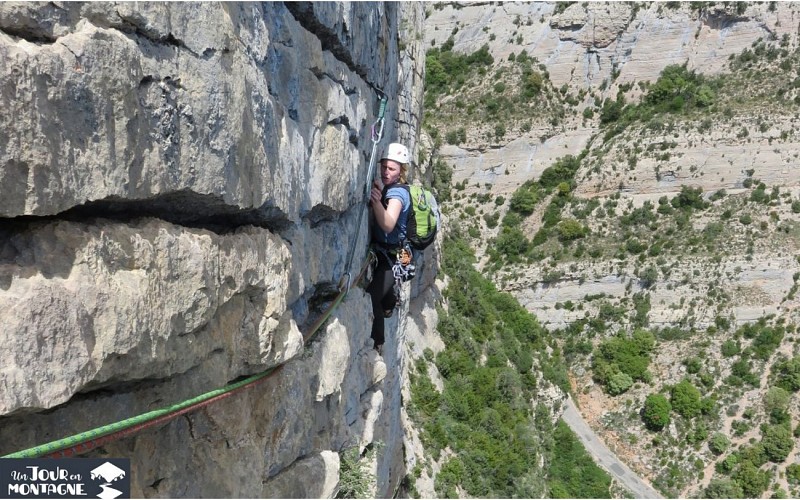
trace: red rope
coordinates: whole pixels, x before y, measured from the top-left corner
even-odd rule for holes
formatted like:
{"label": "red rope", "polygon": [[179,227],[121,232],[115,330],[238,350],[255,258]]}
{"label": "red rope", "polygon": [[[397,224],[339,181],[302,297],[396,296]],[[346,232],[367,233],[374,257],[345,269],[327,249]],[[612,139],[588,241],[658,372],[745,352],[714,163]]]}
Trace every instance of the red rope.
{"label": "red rope", "polygon": [[180,416],[204,407],[229,397],[239,392],[252,387],[270,378],[281,370],[284,365],[280,365],[273,370],[269,375],[234,390],[208,399],[177,411],[131,427],[97,438],[81,443],[66,449],[55,452],[46,456],[46,458],[67,458],[83,454],[105,445],[111,442],[119,440],[137,433],[143,430],[161,425],[175,419]]}

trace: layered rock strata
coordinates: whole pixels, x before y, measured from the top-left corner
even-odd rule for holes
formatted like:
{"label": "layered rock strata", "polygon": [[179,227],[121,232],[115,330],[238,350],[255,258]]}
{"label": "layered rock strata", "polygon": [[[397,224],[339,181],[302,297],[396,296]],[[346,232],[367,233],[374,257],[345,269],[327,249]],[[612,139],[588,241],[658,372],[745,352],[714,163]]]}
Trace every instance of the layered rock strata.
{"label": "layered rock strata", "polygon": [[353,272],[361,265],[367,241],[364,189],[380,90],[389,96],[383,146],[392,139],[415,145],[422,84],[421,7],[402,3],[54,3],[0,4],[0,242],[0,357],[0,453],[4,454],[178,402],[271,367],[284,366],[265,382],[206,408],[91,452],[95,455],[131,457],[134,497],[322,497],[334,495],[339,477],[339,451],[383,444],[375,465],[374,495],[388,496],[398,487],[403,466],[399,371],[385,366],[400,362],[400,344],[391,336],[385,361],[371,349],[369,297],[355,286],[309,345],[303,348],[303,334],[331,301],[354,251]]}

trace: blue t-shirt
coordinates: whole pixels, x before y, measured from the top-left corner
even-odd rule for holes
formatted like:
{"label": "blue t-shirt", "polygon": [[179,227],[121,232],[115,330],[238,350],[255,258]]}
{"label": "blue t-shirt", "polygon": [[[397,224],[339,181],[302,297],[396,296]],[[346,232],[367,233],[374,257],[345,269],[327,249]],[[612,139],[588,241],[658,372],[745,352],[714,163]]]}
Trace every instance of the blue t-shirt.
{"label": "blue t-shirt", "polygon": [[385,233],[380,226],[376,223],[373,233],[375,240],[381,243],[392,246],[400,244],[405,238],[408,218],[411,208],[411,200],[409,192],[405,187],[396,184],[386,189],[382,201],[385,207],[389,199],[396,199],[400,200],[402,204],[402,208],[395,226],[393,230],[389,233]]}

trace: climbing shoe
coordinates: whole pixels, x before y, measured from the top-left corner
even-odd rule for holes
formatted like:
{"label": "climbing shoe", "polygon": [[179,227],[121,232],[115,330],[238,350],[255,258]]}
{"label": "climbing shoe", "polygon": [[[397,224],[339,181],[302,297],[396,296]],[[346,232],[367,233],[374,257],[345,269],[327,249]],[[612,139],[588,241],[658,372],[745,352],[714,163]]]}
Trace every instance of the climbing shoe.
{"label": "climbing shoe", "polygon": [[395,309],[385,309],[384,312],[384,318],[390,318],[393,316],[394,310]]}

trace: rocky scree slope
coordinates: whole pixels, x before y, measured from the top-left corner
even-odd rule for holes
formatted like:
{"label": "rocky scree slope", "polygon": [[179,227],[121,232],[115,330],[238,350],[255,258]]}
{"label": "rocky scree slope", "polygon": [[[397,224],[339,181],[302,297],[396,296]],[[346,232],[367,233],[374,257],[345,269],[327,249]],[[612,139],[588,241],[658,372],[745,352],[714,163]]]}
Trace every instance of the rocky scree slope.
{"label": "rocky scree slope", "polygon": [[[467,220],[463,228],[483,257],[482,268],[540,319],[560,339],[585,415],[618,454],[668,496],[797,495],[795,437],[800,411],[790,378],[797,360],[798,214],[800,210],[800,180],[794,166],[800,153],[794,122],[798,119],[796,3],[637,3],[450,4],[428,8],[426,47],[457,54],[475,54],[484,47],[492,62],[480,68],[481,57],[462,82],[446,82],[434,108],[426,105],[426,118],[440,170],[452,170],[454,218]],[[628,335],[637,328],[656,333],[644,373],[609,392],[608,380],[597,374],[602,345],[620,329]],[[687,381],[698,391],[702,414],[672,412],[671,423],[658,433],[646,428],[641,415],[647,396],[661,393],[675,403]],[[681,82],[684,91],[660,101],[659,92]],[[789,392],[785,403],[774,404],[776,388]],[[778,435],[789,449],[769,448]]]}
{"label": "rocky scree slope", "polygon": [[[357,225],[366,224],[362,205],[372,122],[376,119],[379,87],[389,96],[385,139],[416,143],[422,79],[421,7],[402,3],[5,3],[0,7],[0,218],[0,358],[0,452],[5,454],[177,402],[278,365],[284,368],[256,388],[89,454],[132,458],[132,495],[139,497],[325,497],[334,495],[339,481],[340,452],[381,446],[369,468],[372,495],[389,496],[403,476],[400,344],[389,342],[383,360],[371,348],[369,298],[354,287],[312,343],[304,349],[302,335],[332,297],[345,270],[348,251],[356,244],[356,267],[368,238],[365,230],[354,243]],[[432,263],[414,293],[431,283]]]}

